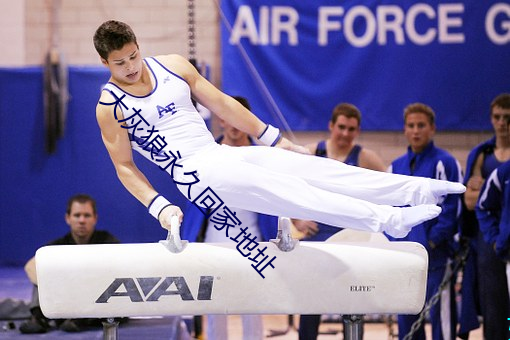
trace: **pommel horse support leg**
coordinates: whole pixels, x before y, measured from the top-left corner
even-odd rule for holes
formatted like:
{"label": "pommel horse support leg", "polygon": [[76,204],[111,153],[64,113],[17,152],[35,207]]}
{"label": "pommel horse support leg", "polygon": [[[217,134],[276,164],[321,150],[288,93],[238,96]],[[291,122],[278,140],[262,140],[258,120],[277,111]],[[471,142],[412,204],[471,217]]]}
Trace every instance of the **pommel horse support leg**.
{"label": "pommel horse support leg", "polygon": [[[62,246],[44,246],[36,252],[36,268],[38,277],[40,304],[45,316],[51,318],[106,318],[144,316],[224,314],[336,314],[351,315],[376,314],[418,314],[424,305],[428,259],[426,251],[420,244],[411,242],[396,242],[353,239],[347,241],[333,237],[325,242],[298,242],[291,251],[281,251],[274,242],[259,242],[257,248],[232,241],[223,243],[190,243],[178,252],[171,251],[162,243]],[[262,271],[262,262],[265,257],[274,260]],[[265,248],[264,253],[257,257],[258,250]]]}

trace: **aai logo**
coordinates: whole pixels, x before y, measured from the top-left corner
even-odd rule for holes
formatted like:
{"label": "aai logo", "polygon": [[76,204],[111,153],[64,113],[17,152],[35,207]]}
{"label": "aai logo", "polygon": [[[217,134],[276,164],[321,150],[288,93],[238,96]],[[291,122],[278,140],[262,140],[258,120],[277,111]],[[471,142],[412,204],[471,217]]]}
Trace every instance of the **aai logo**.
{"label": "aai logo", "polygon": [[179,295],[182,301],[207,300],[211,300],[214,276],[200,276],[198,288],[195,298],[188,285],[184,277],[180,276],[173,276],[171,277],[126,278],[115,278],[113,281],[99,297],[95,302],[98,303],[107,303],[111,298],[124,297],[128,297],[133,302],[142,302],[157,301],[163,296]]}

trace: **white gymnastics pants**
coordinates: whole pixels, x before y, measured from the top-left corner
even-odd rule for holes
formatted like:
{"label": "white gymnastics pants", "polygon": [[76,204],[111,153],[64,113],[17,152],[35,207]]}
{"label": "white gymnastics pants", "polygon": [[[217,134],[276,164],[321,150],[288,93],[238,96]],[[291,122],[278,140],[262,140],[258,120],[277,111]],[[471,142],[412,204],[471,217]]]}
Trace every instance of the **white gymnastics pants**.
{"label": "white gymnastics pants", "polygon": [[182,171],[174,171],[174,179],[180,182],[190,182],[183,172],[197,171],[199,182],[189,186],[177,186],[186,197],[189,189],[191,202],[208,187],[228,206],[271,215],[318,221],[335,226],[375,232],[381,232],[401,224],[402,217],[399,206],[425,204],[436,204],[435,198],[431,192],[429,183],[431,179],[378,172],[348,165],[332,159],[302,154],[273,147],[258,146],[242,147],[232,147],[224,145],[215,145],[185,161]]}

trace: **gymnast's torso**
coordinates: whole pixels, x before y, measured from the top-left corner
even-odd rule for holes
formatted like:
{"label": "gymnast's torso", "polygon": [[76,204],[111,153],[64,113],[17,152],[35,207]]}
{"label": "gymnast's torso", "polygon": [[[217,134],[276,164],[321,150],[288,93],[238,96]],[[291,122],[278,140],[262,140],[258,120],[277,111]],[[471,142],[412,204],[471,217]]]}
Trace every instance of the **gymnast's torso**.
{"label": "gymnast's torso", "polygon": [[145,96],[138,96],[130,94],[111,82],[105,85],[104,90],[110,92],[114,98],[114,103],[100,103],[107,105],[115,105],[114,111],[116,120],[127,130],[132,148],[164,170],[168,170],[176,158],[183,162],[192,157],[199,152],[217,146],[212,135],[191,101],[190,88],[184,79],[165,67],[154,57],[143,59],[154,80],[153,90]]}

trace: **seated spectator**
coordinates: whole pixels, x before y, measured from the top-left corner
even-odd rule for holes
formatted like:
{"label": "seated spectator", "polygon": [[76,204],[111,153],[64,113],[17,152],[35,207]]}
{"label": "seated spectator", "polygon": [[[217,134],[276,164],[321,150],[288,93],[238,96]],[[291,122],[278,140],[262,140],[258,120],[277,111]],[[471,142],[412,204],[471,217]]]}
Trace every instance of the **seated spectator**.
{"label": "seated spectator", "polygon": [[[83,194],[78,194],[69,199],[65,216],[65,220],[71,231],[62,237],[51,242],[47,245],[70,245],[119,243],[119,240],[107,231],[97,230],[95,228],[98,218],[95,200],[90,196]],[[25,270],[30,280],[34,285],[30,307],[31,318],[20,325],[20,332],[28,334],[37,333],[45,333],[51,329],[51,321],[43,315],[39,303],[39,299],[37,281],[37,277],[35,267],[35,257],[29,260],[25,266]],[[78,332],[92,326],[102,326],[100,319],[68,319],[66,320],[55,320],[55,326],[64,331],[71,332]]]}

